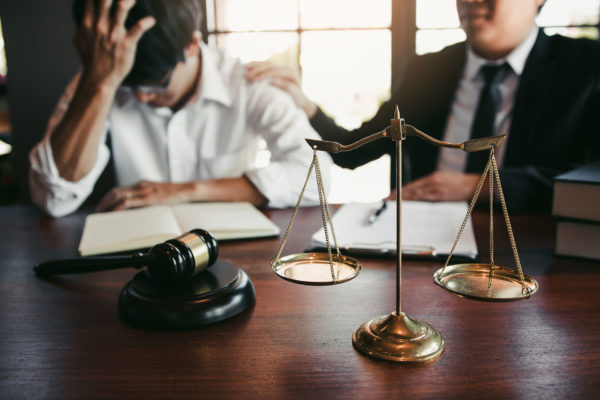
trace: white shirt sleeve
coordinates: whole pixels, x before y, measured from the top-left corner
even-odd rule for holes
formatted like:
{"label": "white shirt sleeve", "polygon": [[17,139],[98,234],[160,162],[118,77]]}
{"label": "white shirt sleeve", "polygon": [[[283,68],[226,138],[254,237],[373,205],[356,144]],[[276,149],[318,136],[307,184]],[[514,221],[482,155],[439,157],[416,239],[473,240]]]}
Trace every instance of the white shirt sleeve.
{"label": "white shirt sleeve", "polygon": [[31,151],[29,155],[30,166],[29,175],[29,181],[32,201],[50,215],[56,217],[64,216],[77,210],[80,206],[91,193],[95,184],[108,162],[110,153],[105,143],[107,128],[102,134],[101,146],[99,147],[96,161],[90,172],[80,180],[76,182],[68,181],[60,177],[58,170],[54,161],[50,141],[50,135],[62,119],[68,108],[79,82],[80,74],[77,74],[68,85],[60,99],[50,119],[43,138]]}
{"label": "white shirt sleeve", "polygon": [[[246,172],[246,175],[257,188],[269,201],[269,206],[278,208],[295,206],[305,181],[313,156],[313,151],[306,142],[305,138],[321,139],[311,126],[304,112],[295,105],[289,95],[263,81],[253,85],[248,103],[250,122],[258,132],[262,134],[267,143],[271,156],[270,163],[266,167]],[[312,205],[319,204],[319,197],[317,188],[315,171],[313,170],[304,194],[302,205]],[[326,194],[330,186],[330,169],[333,163],[329,154],[324,152],[318,152],[319,163]]]}

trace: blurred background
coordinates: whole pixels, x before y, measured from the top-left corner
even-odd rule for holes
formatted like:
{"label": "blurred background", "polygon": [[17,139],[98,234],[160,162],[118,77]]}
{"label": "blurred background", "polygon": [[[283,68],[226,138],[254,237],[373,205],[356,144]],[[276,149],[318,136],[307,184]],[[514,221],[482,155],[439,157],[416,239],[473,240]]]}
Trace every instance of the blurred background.
{"label": "blurred background", "polygon": [[[356,127],[375,113],[380,103],[387,99],[407,60],[414,55],[437,51],[450,44],[464,40],[464,33],[460,30],[454,0],[200,0],[206,12],[202,32],[205,41],[223,48],[244,61],[268,60],[299,67],[305,92],[345,128]],[[27,152],[41,138],[46,122],[59,95],[77,69],[77,57],[71,45],[73,27],[70,11],[70,0],[20,0],[0,3],[0,168],[0,203],[9,203],[28,200],[27,175]],[[548,0],[536,21],[549,34],[557,33],[573,37],[586,37],[598,40],[600,0]],[[389,159],[384,157],[353,171],[335,169],[330,202],[371,201],[384,197],[388,192]]]}

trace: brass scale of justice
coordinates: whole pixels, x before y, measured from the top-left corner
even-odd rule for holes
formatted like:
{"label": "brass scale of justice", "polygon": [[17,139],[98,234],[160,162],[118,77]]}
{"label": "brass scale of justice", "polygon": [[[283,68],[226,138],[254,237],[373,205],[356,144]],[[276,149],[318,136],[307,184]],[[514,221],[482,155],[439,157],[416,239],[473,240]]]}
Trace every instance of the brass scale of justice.
{"label": "brass scale of justice", "polygon": [[[514,301],[528,298],[538,290],[538,281],[523,273],[500,181],[495,156],[495,148],[505,140],[506,135],[474,139],[461,143],[452,143],[440,141],[405,123],[396,107],[394,118],[386,129],[348,145],[342,145],[336,142],[305,139],[314,151],[313,159],[295,208],[276,257],[271,263],[273,271],[283,279],[299,284],[314,285],[330,285],[344,283],[356,277],[361,269],[361,264],[356,260],[340,253],[326,197],[317,155],[317,150],[332,153],[353,150],[365,144],[386,137],[396,142],[396,196],[397,200],[396,245],[396,310],[388,315],[376,317],[358,327],[353,334],[353,344],[359,351],[373,358],[402,362],[424,362],[434,360],[440,356],[446,343],[440,332],[427,323],[410,317],[401,311],[401,285],[402,249],[401,245],[402,185],[402,141],[411,136],[416,136],[436,146],[472,152],[490,150],[489,158],[451,250],[443,266],[434,273],[433,279],[436,284],[454,294],[465,298],[493,302]],[[280,257],[302,201],[303,196],[313,170],[315,173],[320,201],[322,221],[327,245],[327,253],[300,253]],[[448,265],[471,214],[485,180],[488,175],[490,198],[489,219],[490,243],[490,262]],[[494,265],[494,240],[493,209],[494,185],[496,184],[517,270]],[[335,253],[332,252],[328,229],[328,224],[331,229],[331,234],[335,247]]]}

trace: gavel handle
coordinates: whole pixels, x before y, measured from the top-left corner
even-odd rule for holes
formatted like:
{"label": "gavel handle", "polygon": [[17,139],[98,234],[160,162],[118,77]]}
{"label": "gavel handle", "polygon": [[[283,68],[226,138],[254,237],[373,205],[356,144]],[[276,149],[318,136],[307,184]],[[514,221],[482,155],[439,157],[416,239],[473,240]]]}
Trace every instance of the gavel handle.
{"label": "gavel handle", "polygon": [[37,264],[33,269],[37,275],[48,275],[65,274],[82,273],[130,267],[139,269],[145,265],[147,261],[147,257],[140,254],[136,254],[131,256],[117,256],[95,257],[87,257],[47,261]]}

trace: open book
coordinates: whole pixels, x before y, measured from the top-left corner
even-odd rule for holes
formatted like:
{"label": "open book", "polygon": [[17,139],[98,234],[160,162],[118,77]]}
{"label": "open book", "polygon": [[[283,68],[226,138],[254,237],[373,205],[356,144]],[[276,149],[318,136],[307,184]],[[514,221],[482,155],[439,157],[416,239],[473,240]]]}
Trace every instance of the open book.
{"label": "open book", "polygon": [[173,205],[164,205],[112,212],[90,214],[87,218],[79,246],[79,254],[83,256],[117,252],[146,248],[166,240],[174,238],[193,229],[200,228],[208,231],[218,240],[240,239],[276,236],[281,232],[278,227],[251,204],[244,202],[220,202],[216,203],[193,203]]}
{"label": "open book", "polygon": [[[436,202],[402,201],[402,255],[421,257],[443,257],[448,256],[468,208],[466,202]],[[349,254],[368,254],[386,256],[394,256],[396,252],[396,201],[388,201],[385,209],[370,223],[370,218],[380,209],[381,203],[351,203],[343,205],[336,213],[332,220],[340,250]],[[454,254],[460,258],[475,259],[478,254],[473,228],[470,221],[466,226]],[[322,228],[312,236],[311,246],[317,248],[326,248],[324,232]],[[331,248],[335,249],[334,241],[330,238]]]}

